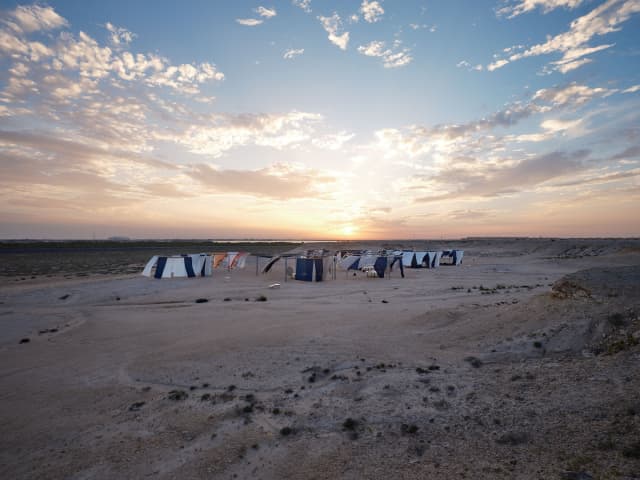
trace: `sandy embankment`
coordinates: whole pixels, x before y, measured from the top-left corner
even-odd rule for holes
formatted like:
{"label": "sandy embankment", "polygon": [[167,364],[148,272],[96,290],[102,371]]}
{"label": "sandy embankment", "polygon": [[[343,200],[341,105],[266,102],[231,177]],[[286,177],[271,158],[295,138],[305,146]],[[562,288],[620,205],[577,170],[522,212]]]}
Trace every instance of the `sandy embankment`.
{"label": "sandy embankment", "polygon": [[[373,478],[600,478],[618,471],[620,478],[639,476],[640,350],[633,340],[640,335],[640,270],[619,268],[639,264],[637,242],[518,240],[467,241],[464,266],[408,271],[406,278],[368,279],[339,274],[337,280],[314,284],[283,280],[283,264],[268,275],[256,277],[250,261],[247,270],[204,279],[159,281],[133,276],[13,285],[5,281],[0,294],[0,423],[0,472],[3,478]],[[566,278],[570,274],[593,266],[598,269]],[[267,302],[253,301],[263,293]],[[277,281],[281,289],[266,288]]]}

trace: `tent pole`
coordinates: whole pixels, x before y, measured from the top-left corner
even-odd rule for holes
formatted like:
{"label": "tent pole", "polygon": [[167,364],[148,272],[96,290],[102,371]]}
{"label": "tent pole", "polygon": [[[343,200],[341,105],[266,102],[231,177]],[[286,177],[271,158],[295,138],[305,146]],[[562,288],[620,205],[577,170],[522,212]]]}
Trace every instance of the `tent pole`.
{"label": "tent pole", "polygon": [[334,254],[333,259],[333,280],[336,280],[336,266],[337,264],[336,257]]}
{"label": "tent pole", "polygon": [[287,281],[287,277],[288,263],[288,259],[289,258],[285,257],[285,263],[284,276],[284,280],[285,284]]}

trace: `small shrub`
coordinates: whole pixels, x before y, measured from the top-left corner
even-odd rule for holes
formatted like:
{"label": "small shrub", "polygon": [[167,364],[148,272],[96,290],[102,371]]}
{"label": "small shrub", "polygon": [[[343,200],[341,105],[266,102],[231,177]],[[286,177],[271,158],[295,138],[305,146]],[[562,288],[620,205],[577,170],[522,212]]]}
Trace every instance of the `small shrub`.
{"label": "small shrub", "polygon": [[173,390],[168,393],[168,399],[171,400],[176,401],[180,401],[184,400],[188,398],[188,395],[185,391],[181,390]]}
{"label": "small shrub", "polygon": [[608,321],[612,326],[617,327],[621,327],[625,325],[626,323],[625,319],[623,314],[619,313],[615,313],[608,316]]}

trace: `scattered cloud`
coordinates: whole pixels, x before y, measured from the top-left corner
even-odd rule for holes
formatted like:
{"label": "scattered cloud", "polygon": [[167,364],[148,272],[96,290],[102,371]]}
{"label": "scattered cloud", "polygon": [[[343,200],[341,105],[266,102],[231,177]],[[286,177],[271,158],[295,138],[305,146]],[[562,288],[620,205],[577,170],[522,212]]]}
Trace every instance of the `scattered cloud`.
{"label": "scattered cloud", "polygon": [[263,23],[263,20],[259,19],[248,18],[244,18],[244,19],[239,18],[235,21],[239,24],[245,26],[255,26],[259,25]]}
{"label": "scattered cloud", "polygon": [[378,57],[383,60],[383,66],[386,68],[395,68],[408,65],[413,59],[411,52],[408,48],[402,48],[400,41],[396,40],[393,44],[392,48],[386,48],[386,43],[383,41],[373,41],[368,44],[359,46],[357,51],[365,56]]}
{"label": "scattered cloud", "polygon": [[332,16],[328,17],[320,16],[317,17],[323,27],[328,34],[328,39],[342,50],[346,50],[349,40],[349,32],[345,32],[339,35],[339,31],[342,29],[342,22],[340,16],[334,12]]}
{"label": "scattered cloud", "polygon": [[302,55],[304,53],[304,49],[300,49],[290,49],[286,50],[282,57],[285,59],[293,59],[298,56]]}
{"label": "scattered cloud", "polygon": [[360,10],[366,22],[370,23],[374,23],[380,21],[384,12],[384,10],[378,1],[363,0],[361,4]]}
{"label": "scattered cloud", "polygon": [[481,71],[484,69],[483,65],[479,64],[473,65],[468,62],[469,61],[463,60],[457,63],[456,66],[458,68],[464,68],[468,71]]}
{"label": "scattered cloud", "polygon": [[263,23],[265,19],[269,19],[275,17],[277,13],[274,7],[270,9],[263,6],[260,6],[252,10],[261,17],[261,19],[253,18],[237,18],[236,21],[240,25],[252,27],[257,26]]}
{"label": "scattered cloud", "polygon": [[202,123],[195,124],[189,127],[182,133],[170,139],[186,147],[189,152],[216,158],[237,147],[252,145],[270,147],[277,149],[298,145],[311,139],[315,124],[323,119],[321,115],[313,113],[293,111],[285,114],[269,114],[217,115],[202,119]]}
{"label": "scattered cloud", "polygon": [[595,98],[599,98],[609,96],[617,91],[599,87],[591,87],[573,82],[567,85],[538,90],[533,96],[533,100],[542,100],[556,106],[563,106],[567,105],[574,106],[579,106],[586,103]]}
{"label": "scattered cloud", "polygon": [[53,8],[48,6],[36,5],[27,6],[18,6],[13,10],[8,13],[6,23],[11,29],[18,33],[30,33],[38,31],[44,31],[57,29],[68,26],[67,20],[57,14]]}
{"label": "scattered cloud", "polygon": [[307,13],[311,13],[311,0],[293,0],[293,4],[298,7],[300,8]]}
{"label": "scattered cloud", "polygon": [[315,138],[312,140],[312,144],[316,147],[321,149],[335,151],[341,150],[345,143],[349,142],[353,138],[355,137],[355,134],[343,131],[336,134],[330,134]]}
{"label": "scattered cloud", "polygon": [[483,197],[488,198],[511,194],[527,189],[532,189],[550,180],[576,173],[585,168],[584,162],[590,154],[590,150],[579,150],[571,153],[558,151],[528,159],[502,165],[488,164],[472,169],[453,168],[436,174],[428,178],[437,188],[447,190],[441,194],[419,197],[414,201],[421,203],[452,199]]}
{"label": "scattered cloud", "polygon": [[537,8],[541,10],[545,14],[550,12],[558,8],[574,9],[584,2],[582,0],[517,0],[511,1],[508,5],[497,10],[498,16],[506,16],[510,19],[522,14],[530,12]]}
{"label": "scattered cloud", "polygon": [[124,28],[115,26],[109,22],[105,23],[105,27],[110,33],[110,40],[112,44],[116,47],[124,46],[128,45],[132,42],[136,35],[130,31]]}
{"label": "scattered cloud", "polygon": [[635,85],[633,86],[628,88],[624,90],[623,89],[623,93],[634,93],[638,91],[640,91],[640,85]]}
{"label": "scattered cloud", "polygon": [[429,32],[433,33],[437,31],[437,25],[420,24],[412,23],[408,25],[412,30],[427,29],[429,30]]}
{"label": "scattered cloud", "polygon": [[[493,71],[510,63],[524,58],[562,52],[562,58],[551,63],[553,69],[565,74],[593,60],[583,57],[612,47],[615,44],[606,44],[595,46],[589,46],[588,43],[591,39],[621,30],[620,25],[628,20],[635,14],[640,12],[640,3],[636,0],[608,0],[586,14],[572,21],[568,31],[548,38],[546,42],[535,45],[521,52],[515,53],[505,59],[500,59],[488,65],[487,70]],[[546,2],[536,1],[534,5],[552,5],[560,3],[567,7],[574,2]]]}
{"label": "scattered cloud", "polygon": [[278,200],[322,196],[323,192],[322,187],[335,182],[335,178],[312,169],[306,169],[287,164],[275,164],[265,168],[256,170],[225,170],[217,169],[205,164],[198,164],[191,167],[188,174],[192,179],[200,183],[206,188],[216,193],[222,193],[241,194],[259,197],[266,197]]}
{"label": "scattered cloud", "polygon": [[268,19],[274,17],[278,14],[277,13],[274,7],[270,9],[263,6],[260,6],[253,10],[260,16]]}

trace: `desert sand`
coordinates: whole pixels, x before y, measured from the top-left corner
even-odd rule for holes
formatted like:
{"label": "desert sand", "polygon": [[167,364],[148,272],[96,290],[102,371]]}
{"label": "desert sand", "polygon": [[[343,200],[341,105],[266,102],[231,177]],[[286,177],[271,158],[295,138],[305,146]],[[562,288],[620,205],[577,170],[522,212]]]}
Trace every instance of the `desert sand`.
{"label": "desert sand", "polygon": [[[318,283],[285,281],[282,261],[269,274],[256,276],[253,258],[242,271],[215,271],[211,278],[154,280],[136,274],[38,278],[19,282],[7,275],[0,282],[0,479],[106,478],[415,479],[431,478],[604,479],[640,479],[640,240],[479,239],[426,244],[431,248],[464,248],[464,264],[433,269],[406,269],[406,277],[369,278],[338,272],[337,279]],[[396,246],[423,247],[421,242],[390,243]]]}

